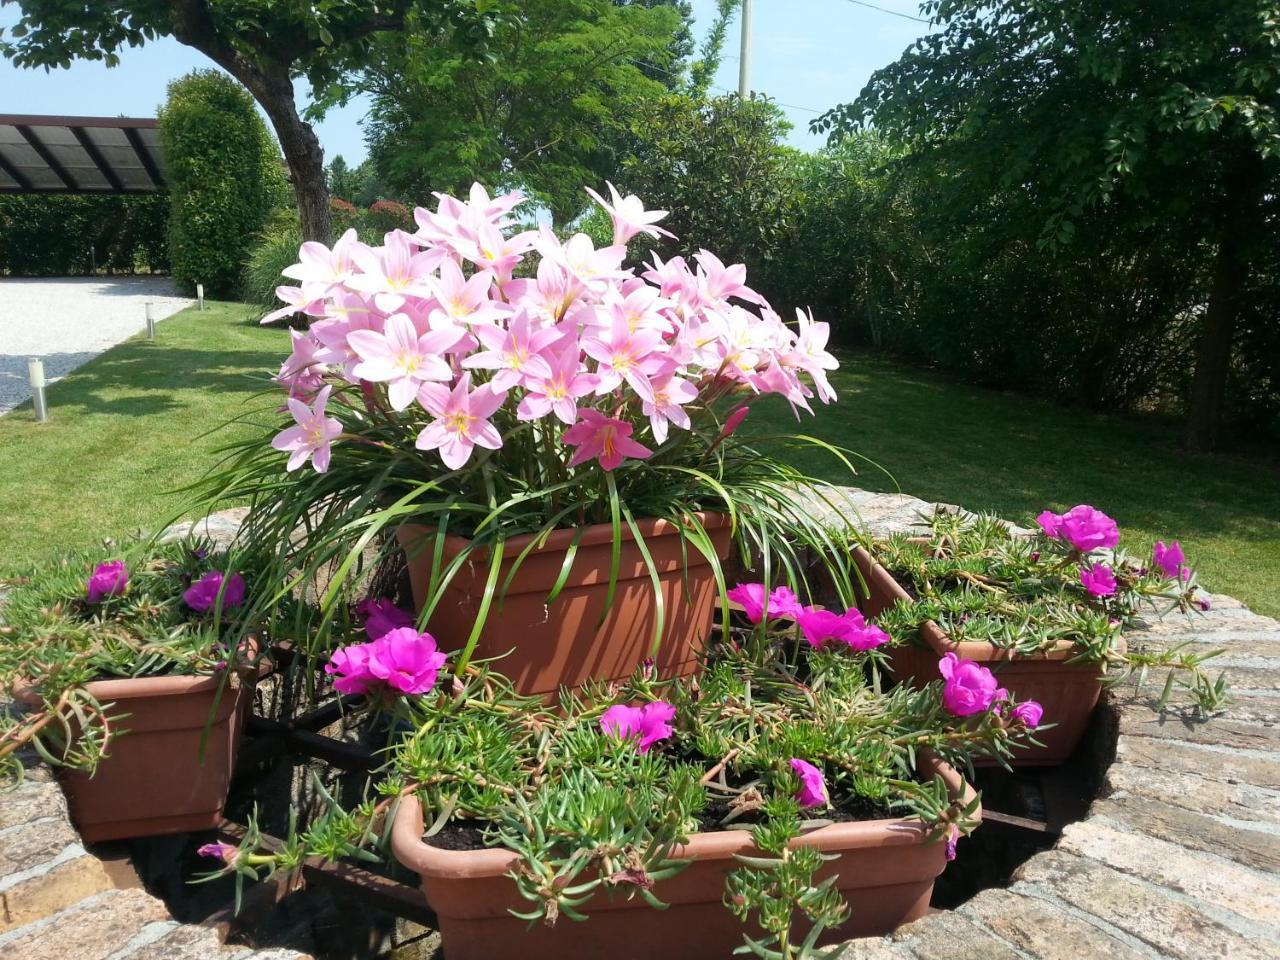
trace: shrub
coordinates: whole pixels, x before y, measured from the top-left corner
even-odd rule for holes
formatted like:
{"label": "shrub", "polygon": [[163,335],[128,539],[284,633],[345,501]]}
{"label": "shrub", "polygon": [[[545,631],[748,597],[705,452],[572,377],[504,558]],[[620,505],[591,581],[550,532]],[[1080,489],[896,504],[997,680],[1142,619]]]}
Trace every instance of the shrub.
{"label": "shrub", "polygon": [[395,229],[400,229],[413,232],[416,228],[412,212],[406,205],[394,200],[378,200],[371,205],[366,213],[360,216],[358,227],[362,235],[366,230],[377,233],[378,237],[376,242],[380,242],[385,233]]}
{"label": "shrub", "polygon": [[291,282],[282,276],[282,271],[297,261],[298,249],[302,241],[300,227],[292,211],[278,213],[255,238],[244,268],[241,295],[247,302],[271,309],[279,304],[275,291],[278,286]]}
{"label": "shrub", "polygon": [[273,211],[287,202],[288,190],[278,149],[255,110],[252,97],[231,79],[216,71],[196,71],[169,84],[167,101],[160,112],[160,136],[167,163],[172,203],[169,226],[170,255],[174,279],[189,287],[201,281],[210,296],[234,296],[255,234],[262,229]]}
{"label": "shrub", "polygon": [[124,273],[166,271],[169,265],[165,233],[169,202],[166,194],[142,196],[36,195],[0,196],[0,274],[31,276],[88,274],[100,270]]}

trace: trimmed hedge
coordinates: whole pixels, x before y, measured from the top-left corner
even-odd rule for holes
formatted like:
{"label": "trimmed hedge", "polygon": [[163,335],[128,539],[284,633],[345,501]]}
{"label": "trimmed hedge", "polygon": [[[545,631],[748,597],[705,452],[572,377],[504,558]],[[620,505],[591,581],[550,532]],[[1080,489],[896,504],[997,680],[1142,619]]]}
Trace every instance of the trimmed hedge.
{"label": "trimmed hedge", "polygon": [[0,274],[15,276],[87,275],[102,270],[113,273],[156,272],[170,269],[166,234],[169,206],[167,193],[142,196],[40,195],[0,195]]}
{"label": "trimmed hedge", "polygon": [[274,211],[289,201],[289,191],[277,146],[257,112],[251,95],[233,80],[216,70],[195,71],[169,84],[167,101],[160,112],[160,139],[165,154],[172,201],[168,233],[173,278],[189,288],[202,281],[208,296],[230,298],[238,292],[241,276],[256,234],[264,228]]}

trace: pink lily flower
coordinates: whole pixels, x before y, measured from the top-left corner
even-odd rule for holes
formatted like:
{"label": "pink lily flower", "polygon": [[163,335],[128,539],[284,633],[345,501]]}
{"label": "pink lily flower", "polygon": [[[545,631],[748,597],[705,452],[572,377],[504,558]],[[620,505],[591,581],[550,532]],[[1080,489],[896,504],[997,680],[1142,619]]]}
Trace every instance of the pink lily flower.
{"label": "pink lily flower", "polygon": [[800,332],[793,348],[781,357],[782,366],[797,367],[809,374],[823,403],[830,403],[836,399],[836,393],[829,383],[826,371],[838,369],[839,362],[826,348],[829,337],[829,325],[824,322],[814,322],[810,313],[796,309]]}
{"label": "pink lily flower", "polygon": [[471,391],[470,373],[464,373],[451,391],[443,384],[423,383],[418,396],[419,401],[436,419],[419,433],[415,445],[420,450],[438,449],[442,460],[449,469],[458,470],[468,461],[475,446],[498,450],[502,445],[502,437],[488,419],[503,403],[505,394],[494,389],[491,384],[484,384]]}
{"label": "pink lily flower", "polygon": [[290,472],[298,469],[310,458],[317,474],[326,472],[330,464],[332,442],[343,433],[342,423],[334,417],[325,417],[325,409],[332,387],[326,386],[318,393],[313,407],[309,407],[300,400],[291,398],[287,401],[289,410],[295,421],[295,426],[287,428],[273,438],[272,445],[275,449],[291,453],[285,469]]}
{"label": "pink lily flower", "polygon": [[625,320],[615,317],[607,341],[600,336],[583,337],[582,350],[598,362],[597,375],[599,379],[597,395],[604,395],[618,388],[624,380],[644,396],[653,392],[649,384],[649,377],[660,373],[665,363],[659,352],[664,346],[661,335],[651,330],[630,331]]}
{"label": "pink lily flower", "polygon": [[436,327],[451,325],[468,325],[494,322],[504,314],[490,298],[493,275],[487,270],[478,271],[469,279],[465,277],[460,267],[451,260],[445,260],[440,266],[439,279],[432,278],[428,281],[439,307],[431,312],[431,326]]}
{"label": "pink lily flower", "polygon": [[440,354],[457,344],[463,332],[456,329],[439,330],[420,335],[412,321],[402,313],[388,317],[382,334],[371,330],[355,330],[348,334],[348,343],[361,359],[354,369],[355,377],[374,382],[389,382],[388,395],[392,408],[398,411],[406,409],[413,401],[423,383],[452,380],[453,370]]}
{"label": "pink lily flower", "polygon": [[628,422],[608,417],[594,409],[586,408],[580,411],[581,418],[579,422],[565,431],[562,439],[568,445],[577,447],[569,462],[569,466],[576,466],[590,459],[598,459],[603,470],[610,471],[617,468],[625,458],[646,459],[652,455],[652,451],[630,438],[634,428]]}
{"label": "pink lily flower", "polygon": [[621,267],[627,248],[617,245],[596,249],[590,237],[582,233],[575,234],[563,245],[548,228],[544,226],[533,243],[543,257],[564,268],[590,290],[600,290],[608,281],[621,279],[628,274]]}
{"label": "pink lily flower", "polygon": [[407,296],[430,297],[431,291],[427,281],[428,276],[447,256],[443,250],[431,249],[415,254],[412,249],[409,235],[399,230],[394,230],[385,235],[384,246],[379,248],[357,247],[352,249],[352,257],[362,272],[352,277],[347,283],[348,288],[373,295],[376,306],[384,312],[393,313],[402,307]]}
{"label": "pink lily flower", "polygon": [[364,246],[358,239],[356,229],[348,229],[338,240],[331,249],[316,241],[303,242],[299,250],[299,262],[282,270],[282,275],[302,282],[304,289],[313,289],[316,295],[324,296],[330,293],[334,287],[340,287],[353,276],[355,270],[352,253],[358,246]]}
{"label": "pink lily flower", "polygon": [[275,379],[279,383],[289,388],[291,396],[310,395],[319,389],[326,362],[330,359],[330,354],[316,337],[310,333],[290,329],[292,347],[291,354],[282,365]]}
{"label": "pink lily flower", "polygon": [[495,226],[486,222],[478,228],[474,242],[461,246],[463,256],[481,268],[492,272],[500,284],[511,279],[514,269],[523,258],[523,254],[532,248],[535,232],[527,231],[507,237]]}
{"label": "pink lily flower", "polygon": [[653,224],[669,215],[667,210],[646,211],[642,201],[635,195],[622,197],[611,182],[606,181],[613,203],[606,202],[596,191],[587,186],[585,190],[609,215],[614,226],[613,245],[626,245],[636,234],[644,234],[656,239],[663,236],[675,239],[672,233]]}
{"label": "pink lily flower", "polygon": [[324,298],[302,288],[283,285],[275,289],[276,297],[287,305],[267,314],[259,321],[262,326],[301,312],[311,316],[324,316]]}
{"label": "pink lily flower", "polygon": [[487,349],[465,358],[462,362],[463,368],[495,370],[490,382],[494,389],[504,392],[533,378],[545,381],[552,376],[551,366],[542,353],[562,338],[562,332],[555,328],[536,330],[530,329],[530,318],[526,312],[520,311],[512,319],[508,328],[482,326],[475,329],[475,334]]}
{"label": "pink lily flower", "polygon": [[711,252],[703,249],[694,256],[699,266],[698,280],[704,295],[711,300],[724,301],[734,297],[758,304],[765,304],[764,297],[745,285],[746,267],[742,264],[727,266]]}
{"label": "pink lily flower", "polygon": [[666,443],[670,423],[688,431],[692,421],[682,405],[697,400],[698,390],[694,385],[669,373],[658,375],[650,381],[641,381],[634,386],[642,401],[642,412],[650,418],[651,431],[658,444]]}
{"label": "pink lily flower", "polygon": [[570,343],[566,348],[548,358],[550,373],[545,377],[530,375],[525,382],[526,392],[517,409],[517,418],[524,421],[539,419],[552,412],[565,424],[573,425],[578,417],[577,400],[594,392],[598,383],[598,378],[584,370],[580,361],[578,345]]}

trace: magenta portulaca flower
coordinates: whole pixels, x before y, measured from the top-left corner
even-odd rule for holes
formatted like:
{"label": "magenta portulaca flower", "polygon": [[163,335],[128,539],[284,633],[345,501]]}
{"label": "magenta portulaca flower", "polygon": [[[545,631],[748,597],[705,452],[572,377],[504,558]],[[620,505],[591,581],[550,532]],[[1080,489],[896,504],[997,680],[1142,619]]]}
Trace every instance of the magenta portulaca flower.
{"label": "magenta portulaca flower", "polygon": [[1185,557],[1179,541],[1174,541],[1167,545],[1162,541],[1156,541],[1153,546],[1153,564],[1161,570],[1165,577],[1181,581],[1190,578],[1190,568],[1185,565]]}
{"label": "magenta portulaca flower", "polygon": [[947,653],[939,660],[938,669],[944,680],[942,699],[943,707],[954,716],[963,717],[985,712],[997,700],[998,682],[990,670],[973,661],[961,659],[955,653]]}
{"label": "magenta portulaca flower", "polygon": [[809,645],[816,649],[832,644],[843,644],[853,651],[864,652],[887,643],[889,639],[888,634],[877,626],[866,621],[860,611],[851,607],[841,615],[815,606],[806,608],[799,614],[797,621]]}
{"label": "magenta portulaca flower", "polygon": [[240,850],[235,845],[219,842],[211,842],[198,847],[196,853],[200,856],[219,860],[225,864],[234,863]]}
{"label": "magenta portulaca flower", "polygon": [[[295,421],[275,442],[296,470],[308,460],[323,473],[345,417],[325,417],[341,403],[361,417],[390,409],[412,415],[419,450],[436,451],[446,467],[457,470],[475,462],[474,447],[501,451],[509,432],[535,421],[536,437],[574,467],[617,469],[626,459],[646,459],[677,432],[695,430],[695,414],[722,402],[732,410],[716,443],[733,432],[747,413],[743,398],[779,393],[797,410],[836,399],[827,376],[838,364],[827,348],[829,326],[800,311],[788,323],[748,284],[743,264],[726,264],[709,251],[626,268],[627,244],[638,235],[663,236],[663,211],[646,210],[641,200],[609,188],[611,200],[589,191],[614,221],[614,243],[600,248],[583,232],[562,241],[548,228],[518,232],[512,212],[525,198],[519,191],[493,198],[477,183],[466,200],[440,195],[437,210],[415,209],[416,232],[390,231],[381,246],[368,246],[349,231],[330,249],[310,241],[301,246],[298,263],[283,271],[300,285],[277,290],[286,305],[267,320],[302,311],[315,320],[307,331],[291,331],[292,350],[276,379],[300,406],[289,405]],[[425,430],[413,417],[422,409],[432,418]]]}
{"label": "magenta portulaca flower", "polygon": [[803,809],[828,806],[830,802],[824,775],[820,769],[808,761],[793,757],[789,762],[790,767],[800,780],[800,787],[796,794],[796,798]]}
{"label": "magenta portulaca flower", "polygon": [[1119,528],[1114,520],[1092,506],[1081,504],[1060,515],[1045,510],[1036,519],[1044,534],[1051,539],[1064,540],[1081,553],[1087,553],[1097,549],[1115,548],[1119,540]]}
{"label": "magenta portulaca flower", "polygon": [[1104,597],[1114,595],[1117,588],[1117,581],[1113,570],[1105,564],[1095,562],[1083,566],[1079,573],[1080,582],[1091,596],[1098,597]]}
{"label": "magenta portulaca flower", "polygon": [[1015,705],[1011,712],[1011,717],[1015,720],[1022,723],[1028,730],[1033,730],[1040,726],[1043,718],[1043,706],[1035,700],[1029,700]]}
{"label": "magenta portulaca flower", "polygon": [[393,693],[417,695],[429,692],[436,684],[440,670],[447,660],[446,655],[438,651],[436,641],[429,633],[419,632],[412,627],[397,627],[368,643],[347,645],[334,652],[325,668],[326,673],[335,677],[334,688],[340,693],[351,695]]}
{"label": "magenta portulaca flower", "polygon": [[86,596],[89,603],[99,603],[108,597],[121,595],[125,592],[129,578],[127,568],[123,561],[116,560],[97,564],[86,583]]}
{"label": "magenta portulaca flower", "polygon": [[[760,623],[765,614],[765,594],[764,585],[760,583],[741,583],[726,592],[726,598],[742,606],[744,614],[754,624]],[[795,593],[788,586],[778,586],[768,594],[768,614],[770,618],[789,618],[794,619],[799,616],[803,608]]]}
{"label": "magenta portulaca flower", "polygon": [[600,718],[600,727],[606,734],[625,740],[634,740],[639,753],[647,753],[655,743],[671,738],[673,731],[671,723],[676,714],[675,706],[665,701],[657,700],[639,707],[619,704],[609,707]]}
{"label": "magenta portulaca flower", "polygon": [[226,610],[234,609],[244,602],[246,588],[245,581],[240,574],[234,573],[224,579],[224,572],[216,570],[212,570],[207,572],[184,592],[183,599],[187,606],[198,612],[206,612],[214,608],[221,591],[221,609]]}
{"label": "magenta portulaca flower", "polygon": [[388,599],[365,599],[356,604],[356,613],[363,621],[365,631],[370,640],[377,640],[392,630],[413,625],[415,620],[410,614],[397,607]]}

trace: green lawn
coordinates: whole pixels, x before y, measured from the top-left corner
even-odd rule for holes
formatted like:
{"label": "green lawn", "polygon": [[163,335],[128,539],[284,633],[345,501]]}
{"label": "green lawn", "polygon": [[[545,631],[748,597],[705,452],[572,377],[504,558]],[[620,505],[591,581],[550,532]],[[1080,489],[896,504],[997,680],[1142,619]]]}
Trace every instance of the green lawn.
{"label": "green lawn", "polygon": [[[840,395],[838,401],[797,424],[786,405],[760,403],[747,422],[757,431],[803,431],[870,457],[893,475],[904,493],[994,513],[1027,523],[1045,507],[1059,511],[1086,502],[1117,518],[1126,544],[1136,551],[1146,549],[1154,539],[1180,539],[1207,589],[1234,595],[1259,612],[1280,617],[1280,462],[1190,455],[1177,448],[1177,431],[1148,419],[1104,416],[950,382],[925,372],[890,363],[845,356],[832,381]],[[845,471],[824,455],[805,453],[797,466],[834,481]],[[874,490],[895,490],[893,481],[875,468],[861,466],[855,484]]]}
{"label": "green lawn", "polygon": [[[1095,415],[953,383],[887,362],[847,357],[833,380],[841,399],[798,424],[781,404],[759,403],[747,423],[754,431],[800,430],[849,447],[885,466],[907,493],[1025,520],[1046,507],[1060,510],[1087,501],[1117,518],[1135,550],[1155,539],[1181,538],[1209,589],[1234,594],[1261,612],[1280,616],[1280,463],[1190,456],[1177,450],[1175,431],[1152,421]],[[50,389],[52,423],[34,424],[29,404],[0,419],[0,570],[11,570],[54,550],[91,543],[97,538],[156,528],[182,509],[181,498],[166,493],[199,477],[213,463],[213,450],[237,436],[239,428],[206,433],[226,419],[264,407],[257,393],[288,351],[285,332],[258,327],[250,307],[211,303],[203,314],[191,309],[161,323],[156,344],[135,338],[102,355]],[[855,483],[875,490],[894,490],[894,483],[874,468],[863,468]],[[840,476],[829,460],[814,454],[799,466],[836,481]]]}
{"label": "green lawn", "polygon": [[182,509],[182,499],[168,492],[198,478],[215,460],[212,451],[239,435],[235,428],[208,432],[233,417],[265,407],[267,400],[256,397],[288,351],[288,333],[258,326],[257,313],[244,305],[207,302],[203,313],[191,308],[159,323],[156,342],[136,337],[102,354],[49,389],[50,422],[36,423],[29,403],[0,418],[0,571],[11,571],[62,548],[90,545],[102,537],[152,530]]}

